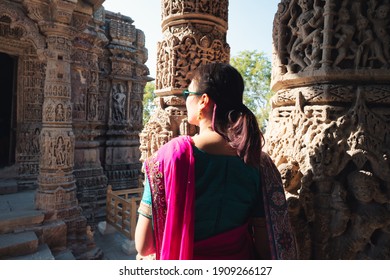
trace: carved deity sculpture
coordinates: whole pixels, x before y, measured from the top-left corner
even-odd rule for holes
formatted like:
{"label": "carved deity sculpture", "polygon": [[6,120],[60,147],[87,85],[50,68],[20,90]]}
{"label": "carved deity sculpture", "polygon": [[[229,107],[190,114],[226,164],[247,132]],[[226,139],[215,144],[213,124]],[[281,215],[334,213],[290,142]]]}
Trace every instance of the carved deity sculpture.
{"label": "carved deity sculpture", "polygon": [[113,101],[113,120],[116,121],[120,122],[124,120],[125,120],[125,110],[126,94],[124,88],[122,84],[119,84],[115,87],[117,88],[113,87],[113,91],[112,95]]}
{"label": "carved deity sculpture", "polygon": [[272,88],[275,93],[272,99],[273,107],[266,133],[266,148],[280,170],[288,200],[290,214],[297,239],[300,259],[390,259],[389,241],[390,237],[390,158],[390,117],[388,113],[390,105],[390,88],[388,31],[390,27],[388,0],[328,1],[282,0],[275,16],[273,37],[274,41]]}

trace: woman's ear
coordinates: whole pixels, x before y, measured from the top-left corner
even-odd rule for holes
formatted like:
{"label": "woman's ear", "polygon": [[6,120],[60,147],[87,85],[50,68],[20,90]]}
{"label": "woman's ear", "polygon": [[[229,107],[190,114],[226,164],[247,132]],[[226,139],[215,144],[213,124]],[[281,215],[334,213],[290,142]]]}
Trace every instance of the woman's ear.
{"label": "woman's ear", "polygon": [[203,108],[207,107],[210,103],[211,100],[209,96],[205,93],[203,93],[200,97],[199,102],[199,106],[200,104],[201,108]]}

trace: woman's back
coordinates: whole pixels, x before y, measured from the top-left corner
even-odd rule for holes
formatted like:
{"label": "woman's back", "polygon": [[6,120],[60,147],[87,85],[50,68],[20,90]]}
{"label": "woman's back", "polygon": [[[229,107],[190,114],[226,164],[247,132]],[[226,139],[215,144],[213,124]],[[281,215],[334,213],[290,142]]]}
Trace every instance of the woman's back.
{"label": "woman's back", "polygon": [[263,216],[263,208],[260,183],[259,171],[256,169],[245,164],[238,156],[215,154],[211,154],[202,150],[197,147],[193,147],[195,162],[195,188],[196,192],[195,207],[195,240],[201,240],[242,225],[247,222],[249,217],[256,216]]}

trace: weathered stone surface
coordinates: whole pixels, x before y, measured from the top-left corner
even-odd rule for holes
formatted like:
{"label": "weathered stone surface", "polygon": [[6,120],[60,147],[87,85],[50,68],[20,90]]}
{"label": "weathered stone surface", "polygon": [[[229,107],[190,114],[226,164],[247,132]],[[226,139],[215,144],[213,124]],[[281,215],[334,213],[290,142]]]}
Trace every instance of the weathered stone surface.
{"label": "weathered stone surface", "polygon": [[24,255],[33,253],[37,251],[38,247],[38,239],[34,232],[28,231],[29,232],[24,232],[16,234],[6,234],[0,235],[0,258],[6,258]]}
{"label": "weathered stone surface", "polygon": [[104,222],[100,222],[98,225],[98,229],[99,233],[103,235],[112,234],[116,232],[116,230],[113,226],[109,224],[105,221]]}
{"label": "weathered stone surface", "polygon": [[137,253],[136,249],[135,248],[135,242],[134,240],[130,240],[126,239],[123,243],[121,247],[122,251],[123,252],[127,255],[131,256],[132,255],[136,255]]}
{"label": "weathered stone surface", "polygon": [[282,174],[291,216],[299,247],[300,259],[390,259],[390,253],[390,203],[390,166],[389,162],[390,144],[389,130],[390,82],[389,16],[390,6],[388,1],[336,1],[300,0],[296,1],[282,0],[275,16],[273,37],[274,43],[272,85],[275,92],[273,99],[273,108],[266,134],[267,148]]}
{"label": "weathered stone surface", "polygon": [[6,194],[15,193],[18,191],[18,188],[16,180],[6,180],[8,181],[1,184],[3,185],[0,185],[0,195]]}
{"label": "weathered stone surface", "polygon": [[29,211],[19,211],[0,213],[0,234],[7,233],[23,229],[24,228],[32,227],[41,224],[44,220],[44,213],[41,211],[37,211],[31,210]]}
{"label": "weathered stone surface", "polygon": [[49,222],[41,226],[35,230],[35,232],[40,240],[40,244],[47,244],[53,252],[61,251],[65,249],[67,244],[67,227],[64,221],[58,220],[57,221]]}
{"label": "weathered stone surface", "polygon": [[55,259],[58,260],[75,260],[75,258],[71,251],[69,250],[65,250],[60,252],[56,254],[55,255]]}
{"label": "weathered stone surface", "polygon": [[37,252],[30,254],[20,256],[16,257],[10,258],[10,260],[53,260],[55,259],[48,245],[46,244],[41,244],[43,245],[39,245],[37,249]]}

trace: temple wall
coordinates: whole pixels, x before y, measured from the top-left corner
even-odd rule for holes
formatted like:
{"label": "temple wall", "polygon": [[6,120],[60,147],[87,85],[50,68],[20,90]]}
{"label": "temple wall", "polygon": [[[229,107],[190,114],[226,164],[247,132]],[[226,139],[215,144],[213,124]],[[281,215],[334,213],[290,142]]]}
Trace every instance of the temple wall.
{"label": "temple wall", "polygon": [[6,0],[0,2],[0,53],[16,60],[15,85],[14,91],[1,93],[15,95],[15,136],[14,161],[8,162],[7,166],[18,170],[14,176],[19,191],[30,189],[36,190],[36,207],[50,213],[50,219],[63,219],[68,226],[68,243],[83,251],[87,245],[80,246],[80,242],[85,242],[86,223],[93,225],[105,218],[105,198],[108,183],[115,189],[138,187],[140,169],[139,134],[142,128],[142,103],[144,86],[149,79],[149,71],[145,64],[148,58],[144,33],[135,27],[131,18],[104,10],[101,0],[65,1],[36,0],[32,1]]}
{"label": "temple wall", "polygon": [[272,100],[273,107],[266,135],[267,148],[282,174],[301,259],[390,259],[390,166],[389,162],[390,146],[390,74],[389,70],[390,56],[390,5],[388,1],[282,0],[275,16],[273,35],[273,59],[272,88],[275,94]]}

